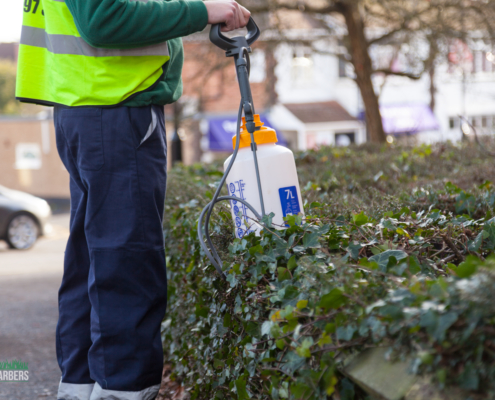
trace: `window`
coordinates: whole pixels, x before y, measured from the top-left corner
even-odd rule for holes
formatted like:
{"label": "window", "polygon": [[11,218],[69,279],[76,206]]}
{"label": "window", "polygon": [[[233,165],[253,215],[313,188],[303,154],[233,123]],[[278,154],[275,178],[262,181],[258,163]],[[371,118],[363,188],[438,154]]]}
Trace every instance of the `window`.
{"label": "window", "polygon": [[313,82],[314,76],[314,65],[311,53],[309,49],[299,48],[294,53],[292,64],[292,81],[296,86],[300,86],[308,84]]}
{"label": "window", "polygon": [[265,52],[262,50],[256,49],[250,56],[251,67],[250,72],[250,83],[260,83],[265,81],[266,77],[266,63]]}
{"label": "window", "polygon": [[[484,132],[493,131],[495,128],[495,115],[484,115],[480,116],[469,116],[465,119],[470,122],[468,123],[480,132]],[[451,130],[459,128],[460,124],[464,125],[466,122],[456,117],[449,117],[449,127]]]}
{"label": "window", "polygon": [[449,128],[452,129],[450,130],[455,129],[456,125],[456,119],[454,117],[450,117],[449,120]]}
{"label": "window", "polygon": [[347,77],[346,66],[347,68],[347,63],[343,58],[339,57],[338,59],[339,63],[339,78],[342,78]]}
{"label": "window", "polygon": [[335,136],[335,145],[339,147],[345,147],[355,143],[355,132],[351,132],[347,133],[336,133]]}
{"label": "window", "polygon": [[495,70],[494,61],[495,63],[495,56],[492,52],[488,52],[483,50],[478,50],[473,52],[473,73],[489,73]]}
{"label": "window", "polygon": [[482,51],[474,51],[473,64],[473,72],[476,73],[483,72],[484,63],[483,62],[484,55]]}

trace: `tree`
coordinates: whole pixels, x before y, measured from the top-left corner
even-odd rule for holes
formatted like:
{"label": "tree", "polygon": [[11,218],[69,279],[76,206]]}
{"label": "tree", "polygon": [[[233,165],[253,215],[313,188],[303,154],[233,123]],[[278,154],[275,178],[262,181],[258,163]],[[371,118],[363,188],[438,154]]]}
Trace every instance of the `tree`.
{"label": "tree", "polygon": [[[354,68],[356,82],[360,90],[365,108],[366,119],[370,138],[372,142],[382,142],[386,139],[381,118],[378,99],[373,83],[373,74],[381,74],[386,77],[392,75],[404,76],[413,79],[419,79],[424,72],[429,72],[432,80],[431,93],[435,92],[434,82],[435,62],[439,57],[448,53],[448,41],[452,39],[466,40],[475,35],[490,41],[495,39],[495,2],[487,0],[306,0],[302,1],[282,0],[266,0],[261,3],[247,4],[254,13],[275,13],[281,10],[292,10],[306,14],[321,22],[331,35],[335,35],[334,28],[328,23],[330,18],[336,18],[344,24],[346,31],[343,41],[348,51],[349,60]],[[371,51],[374,46],[386,44],[397,47],[399,52],[404,44],[420,40],[429,47],[425,53],[418,51],[414,54],[410,54],[411,67],[409,71],[398,71],[391,68],[379,67],[372,62]]]}
{"label": "tree", "polygon": [[9,114],[16,113],[19,109],[19,103],[15,99],[16,66],[15,63],[5,60],[0,60],[0,114]]}

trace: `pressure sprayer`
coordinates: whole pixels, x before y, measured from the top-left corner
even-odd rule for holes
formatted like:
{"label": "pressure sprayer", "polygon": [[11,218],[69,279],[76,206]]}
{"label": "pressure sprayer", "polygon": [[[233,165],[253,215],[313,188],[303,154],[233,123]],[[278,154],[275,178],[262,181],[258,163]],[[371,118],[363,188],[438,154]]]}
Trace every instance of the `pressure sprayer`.
{"label": "pressure sprayer", "polygon": [[[265,126],[255,112],[249,80],[251,45],[260,37],[260,31],[254,20],[250,18],[247,28],[248,32],[246,36],[228,38],[221,33],[221,24],[213,25],[210,32],[210,40],[226,52],[226,57],[234,57],[241,97],[236,130],[236,134],[233,138],[234,153],[224,162],[224,174],[211,201],[201,212],[198,223],[198,234],[201,245],[207,256],[223,279],[226,279],[222,266],[222,262],[209,236],[209,223],[214,205],[221,201],[230,201],[236,238],[240,238],[249,233],[259,234],[262,229],[272,229],[266,225],[266,214],[275,213],[271,223],[278,229],[285,229],[284,216],[301,214],[303,211],[301,195],[293,153],[288,148],[276,145],[278,140],[275,130]],[[220,193],[226,181],[229,195],[220,197]],[[260,177],[260,170],[264,172]]]}

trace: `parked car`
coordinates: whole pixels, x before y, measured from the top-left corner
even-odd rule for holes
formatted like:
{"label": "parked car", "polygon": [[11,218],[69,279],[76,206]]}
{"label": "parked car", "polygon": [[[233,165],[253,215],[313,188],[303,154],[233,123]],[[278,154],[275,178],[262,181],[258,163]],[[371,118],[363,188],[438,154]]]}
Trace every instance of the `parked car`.
{"label": "parked car", "polygon": [[47,220],[51,215],[51,211],[50,207],[46,201],[40,198],[18,191],[9,189],[0,185],[0,240],[5,240],[10,248],[15,249],[28,249],[32,247],[38,238],[46,232]]}

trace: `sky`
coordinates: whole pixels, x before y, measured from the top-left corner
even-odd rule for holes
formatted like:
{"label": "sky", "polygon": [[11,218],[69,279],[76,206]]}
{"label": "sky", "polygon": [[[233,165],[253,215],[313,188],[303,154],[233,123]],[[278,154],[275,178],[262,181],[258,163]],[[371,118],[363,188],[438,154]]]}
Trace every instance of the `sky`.
{"label": "sky", "polygon": [[23,0],[0,0],[0,42],[6,42],[19,41],[22,22],[23,6]]}

